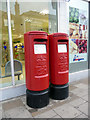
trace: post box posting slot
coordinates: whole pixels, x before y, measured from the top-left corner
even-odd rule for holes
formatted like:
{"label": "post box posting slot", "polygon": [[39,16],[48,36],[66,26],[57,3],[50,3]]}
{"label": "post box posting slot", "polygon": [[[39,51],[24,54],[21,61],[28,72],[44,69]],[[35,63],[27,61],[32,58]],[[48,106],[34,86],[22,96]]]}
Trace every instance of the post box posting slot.
{"label": "post box posting slot", "polygon": [[69,41],[65,40],[58,40],[58,53],[67,53],[68,49],[67,51],[68,47],[67,49],[67,42]]}
{"label": "post box posting slot", "polygon": [[[47,52],[46,47],[46,41],[48,40],[44,39],[35,39],[34,42],[34,53],[37,54],[46,54],[46,50]],[[42,44],[39,43],[42,42]]]}
{"label": "post box posting slot", "polygon": [[67,44],[58,44],[58,53],[66,53],[67,51]]}

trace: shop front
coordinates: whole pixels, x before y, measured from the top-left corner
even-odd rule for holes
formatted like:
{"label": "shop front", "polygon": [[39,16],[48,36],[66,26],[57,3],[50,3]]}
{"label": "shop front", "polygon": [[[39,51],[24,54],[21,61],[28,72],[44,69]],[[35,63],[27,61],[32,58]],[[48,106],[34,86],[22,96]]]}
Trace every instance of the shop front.
{"label": "shop front", "polygon": [[[2,96],[0,100],[3,100],[18,96],[25,94],[26,89],[25,80],[25,62],[24,41],[24,33],[28,32],[29,31],[43,31],[48,33],[49,34],[59,32],[61,32],[69,34],[69,55],[70,53],[69,60],[69,64],[70,82],[84,78],[89,77],[87,76],[88,66],[88,48],[89,43],[88,34],[88,29],[89,24],[88,20],[89,16],[88,9],[88,2],[80,0],[69,0],[71,1],[64,0],[60,0],[56,1],[50,0],[44,1],[46,0],[42,0],[42,2],[39,0],[36,2],[29,1],[13,0],[14,1],[7,0],[3,1],[5,2],[1,2],[0,7],[0,16],[1,14],[0,21],[0,27],[1,25],[0,34],[0,64],[0,88],[2,91]],[[77,75],[77,78],[74,77]]]}

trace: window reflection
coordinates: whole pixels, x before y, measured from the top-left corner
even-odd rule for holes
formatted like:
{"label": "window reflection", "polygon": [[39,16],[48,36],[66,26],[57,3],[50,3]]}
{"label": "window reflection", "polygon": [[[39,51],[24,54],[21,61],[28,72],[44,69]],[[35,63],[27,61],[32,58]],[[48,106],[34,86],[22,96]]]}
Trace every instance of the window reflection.
{"label": "window reflection", "polygon": [[51,0],[49,1],[51,2],[19,2],[18,0],[14,2],[11,2],[11,14],[12,30],[13,45],[13,49],[14,59],[15,59],[20,61],[22,65],[22,68],[23,74],[20,75],[20,80],[17,79],[17,76],[15,76],[16,84],[20,83],[25,82],[25,69],[24,46],[24,33],[28,32],[29,31],[44,31],[48,33],[57,32],[57,28],[56,11],[56,4],[54,1],[53,4]]}
{"label": "window reflection", "polygon": [[8,32],[8,25],[7,21],[8,23],[7,18],[7,5],[5,1],[4,2],[0,2],[0,29],[1,27],[0,32],[0,77],[1,79],[2,76],[2,80],[0,79],[0,83],[0,87],[6,87],[10,85],[12,85],[11,78],[12,78],[11,75],[8,77],[6,75],[6,65],[9,60],[10,62],[10,49],[9,45]]}

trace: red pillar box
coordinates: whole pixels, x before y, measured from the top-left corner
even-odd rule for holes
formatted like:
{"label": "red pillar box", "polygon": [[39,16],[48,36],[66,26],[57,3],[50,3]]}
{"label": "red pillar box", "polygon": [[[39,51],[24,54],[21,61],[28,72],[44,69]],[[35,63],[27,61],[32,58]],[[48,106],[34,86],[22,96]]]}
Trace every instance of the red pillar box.
{"label": "red pillar box", "polygon": [[54,33],[50,35],[49,34],[50,46],[50,97],[53,99],[60,100],[64,99],[68,97],[69,85],[68,86],[69,76],[69,42],[68,35],[64,33]]}
{"label": "red pillar box", "polygon": [[25,62],[26,78],[26,85],[27,89],[26,91],[27,105],[34,108],[41,108],[45,106],[49,103],[49,97],[48,93],[49,83],[49,45],[48,34],[45,32],[35,31],[31,31],[33,32],[28,32],[24,34],[25,53]]}

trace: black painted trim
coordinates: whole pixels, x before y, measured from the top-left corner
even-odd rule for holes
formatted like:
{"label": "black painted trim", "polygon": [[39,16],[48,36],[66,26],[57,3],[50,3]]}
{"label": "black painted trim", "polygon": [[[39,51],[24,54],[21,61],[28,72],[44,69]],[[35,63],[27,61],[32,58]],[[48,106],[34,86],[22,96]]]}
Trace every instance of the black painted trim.
{"label": "black painted trim", "polygon": [[41,91],[31,91],[27,89],[26,92],[26,102],[29,107],[36,108],[42,108],[48,105],[49,103],[49,89],[48,89]]}
{"label": "black painted trim", "polygon": [[55,100],[61,100],[66,99],[69,95],[69,84],[68,83],[64,85],[58,85],[50,84],[50,91],[49,89],[50,93],[50,98],[54,99]]}

